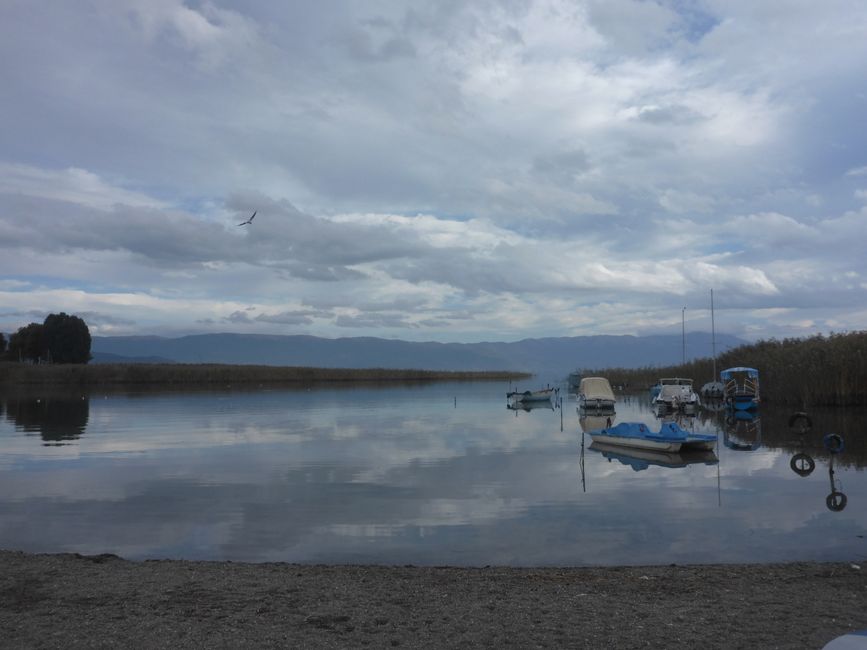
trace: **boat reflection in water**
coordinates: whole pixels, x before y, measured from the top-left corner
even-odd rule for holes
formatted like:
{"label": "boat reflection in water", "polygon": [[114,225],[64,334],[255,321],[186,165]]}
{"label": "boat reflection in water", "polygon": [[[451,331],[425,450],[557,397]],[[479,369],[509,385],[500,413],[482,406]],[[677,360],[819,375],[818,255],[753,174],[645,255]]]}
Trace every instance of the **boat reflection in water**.
{"label": "boat reflection in water", "polygon": [[579,422],[582,432],[587,433],[591,431],[613,426],[616,420],[616,415],[613,413],[603,413],[587,412],[580,408],[579,413],[580,413]]}
{"label": "boat reflection in water", "polygon": [[655,412],[656,419],[661,425],[667,423],[672,423],[687,431],[694,431],[697,417],[697,412],[685,412],[680,411],[664,413]]}
{"label": "boat reflection in water", "polygon": [[730,449],[737,451],[754,451],[762,447],[761,426],[761,420],[759,415],[751,411],[735,410],[730,410],[726,416],[723,434],[723,444]]}
{"label": "boat reflection in water", "polygon": [[701,408],[705,411],[716,413],[722,412],[726,407],[725,401],[721,398],[717,398],[710,396],[712,397],[701,397]]}
{"label": "boat reflection in water", "polygon": [[517,412],[520,411],[528,412],[536,410],[540,410],[555,411],[555,402],[551,400],[547,401],[521,401],[511,400],[506,405],[507,409]]}
{"label": "boat reflection in water", "polygon": [[694,450],[678,452],[669,452],[647,449],[633,448],[607,444],[594,441],[589,447],[590,450],[600,453],[609,461],[616,460],[625,465],[629,466],[635,471],[643,471],[652,465],[669,468],[682,468],[692,464],[716,465],[719,460],[713,450]]}

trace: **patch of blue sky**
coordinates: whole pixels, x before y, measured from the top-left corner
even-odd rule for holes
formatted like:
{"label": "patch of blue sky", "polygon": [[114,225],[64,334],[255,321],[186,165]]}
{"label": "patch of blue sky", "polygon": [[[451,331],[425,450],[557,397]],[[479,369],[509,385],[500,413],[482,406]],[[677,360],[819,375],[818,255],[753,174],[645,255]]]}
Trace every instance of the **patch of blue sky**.
{"label": "patch of blue sky", "polygon": [[707,10],[703,3],[692,0],[670,0],[666,4],[682,18],[682,36],[691,43],[697,43],[721,23],[720,19]]}
{"label": "patch of blue sky", "polygon": [[713,241],[701,246],[701,255],[731,255],[740,253],[746,248],[743,233],[733,233],[720,240]]}

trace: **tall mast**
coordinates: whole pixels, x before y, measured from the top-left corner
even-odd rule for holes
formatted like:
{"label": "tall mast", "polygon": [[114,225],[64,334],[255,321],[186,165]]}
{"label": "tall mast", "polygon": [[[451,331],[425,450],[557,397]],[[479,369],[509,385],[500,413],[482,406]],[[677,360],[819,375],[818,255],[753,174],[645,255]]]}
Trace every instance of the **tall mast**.
{"label": "tall mast", "polygon": [[714,308],[713,295],[713,289],[710,290],[711,298],[711,306],[712,328],[712,347],[713,369],[713,381],[716,381],[717,377],[716,370],[716,360],[715,337]]}
{"label": "tall mast", "polygon": [[685,332],[685,305],[682,310],[682,364],[685,365],[686,363],[686,355]]}

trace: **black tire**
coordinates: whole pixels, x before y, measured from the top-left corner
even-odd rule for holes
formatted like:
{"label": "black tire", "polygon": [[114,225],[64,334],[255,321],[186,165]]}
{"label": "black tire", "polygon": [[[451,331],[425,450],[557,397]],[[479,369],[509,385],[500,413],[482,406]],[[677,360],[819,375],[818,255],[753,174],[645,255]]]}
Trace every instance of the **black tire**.
{"label": "black tire", "polygon": [[837,434],[832,433],[824,435],[823,442],[825,447],[830,453],[835,454],[841,453],[845,447],[843,438]]}
{"label": "black tire", "polygon": [[804,453],[798,453],[792,457],[790,464],[790,468],[797,474],[802,477],[808,476],[815,470],[815,462],[810,456]]}
{"label": "black tire", "polygon": [[796,412],[789,418],[788,425],[789,429],[799,434],[804,434],[808,432],[812,429],[812,420],[806,412]]}
{"label": "black tire", "polygon": [[826,497],[826,505],[828,509],[837,512],[841,511],[847,506],[847,498],[845,494],[837,491],[834,491]]}

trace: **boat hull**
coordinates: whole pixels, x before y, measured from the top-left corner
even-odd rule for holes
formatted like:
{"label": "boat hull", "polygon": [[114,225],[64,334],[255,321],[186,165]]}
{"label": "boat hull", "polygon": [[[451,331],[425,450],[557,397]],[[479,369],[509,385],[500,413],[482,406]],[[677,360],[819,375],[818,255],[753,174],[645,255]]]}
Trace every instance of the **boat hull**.
{"label": "boat hull", "polygon": [[593,430],[588,432],[594,442],[603,444],[676,453],[683,450],[711,450],[716,442],[716,435],[693,433],[683,429],[674,422],[666,422],[662,424],[658,432],[650,431],[646,425],[640,422],[625,422],[617,425]]}
{"label": "boat hull", "polygon": [[557,389],[553,388],[534,391],[512,392],[507,394],[507,398],[518,403],[540,403],[551,402],[557,395]]}
{"label": "boat hull", "polygon": [[607,459],[613,459],[630,466],[637,471],[645,469],[650,465],[654,465],[669,468],[681,468],[691,464],[703,464],[710,465],[718,463],[718,459],[713,451],[689,451],[671,452],[655,450],[632,448],[627,448],[621,445],[610,445],[594,441],[588,449],[602,453]]}
{"label": "boat hull", "polygon": [[651,440],[645,438],[607,435],[603,433],[590,433],[592,441],[612,446],[627,447],[667,452],[680,452],[682,445],[682,441]]}
{"label": "boat hull", "polygon": [[681,450],[685,451],[689,450],[702,451],[709,451],[713,450],[716,444],[716,436],[712,439],[705,437],[698,439],[688,435],[686,442],[682,443]]}
{"label": "boat hull", "polygon": [[756,409],[758,406],[757,402],[753,396],[736,396],[731,398],[730,402],[734,409],[739,410],[749,410]]}
{"label": "boat hull", "polygon": [[583,396],[579,396],[579,406],[582,410],[591,411],[614,411],[616,402],[614,400],[610,400],[598,398],[588,398]]}

